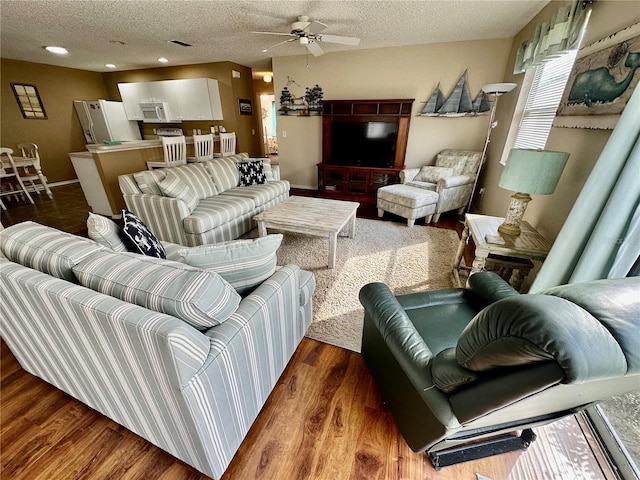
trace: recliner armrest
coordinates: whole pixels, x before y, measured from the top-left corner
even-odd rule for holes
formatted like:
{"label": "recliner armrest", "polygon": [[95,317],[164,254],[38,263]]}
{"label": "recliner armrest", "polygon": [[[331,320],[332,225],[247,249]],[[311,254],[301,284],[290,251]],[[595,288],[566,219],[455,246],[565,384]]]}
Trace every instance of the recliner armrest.
{"label": "recliner armrest", "polygon": [[479,272],[470,276],[468,281],[469,291],[478,302],[481,308],[508,297],[520,295],[509,283],[493,272]]}
{"label": "recliner armrest", "polygon": [[365,314],[369,316],[374,323],[398,362],[404,367],[408,374],[423,368],[427,371],[429,362],[433,354],[417,331],[401,305],[385,283],[371,283],[363,286],[359,293],[359,299],[365,310]]}

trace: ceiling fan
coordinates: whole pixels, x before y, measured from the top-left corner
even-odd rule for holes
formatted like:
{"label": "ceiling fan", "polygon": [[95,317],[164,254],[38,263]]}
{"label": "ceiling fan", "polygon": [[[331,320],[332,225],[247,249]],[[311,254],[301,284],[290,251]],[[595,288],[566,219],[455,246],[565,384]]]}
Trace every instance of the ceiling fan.
{"label": "ceiling fan", "polygon": [[318,21],[309,21],[309,16],[298,16],[297,21],[292,23],[290,33],[272,32],[251,32],[258,34],[278,35],[292,37],[262,50],[262,52],[266,52],[274,48],[284,44],[296,41],[301,45],[306,46],[309,52],[316,56],[321,56],[324,52],[319,45],[320,42],[343,44],[344,45],[358,45],[360,42],[360,38],[320,34],[320,32],[327,28],[327,25]]}

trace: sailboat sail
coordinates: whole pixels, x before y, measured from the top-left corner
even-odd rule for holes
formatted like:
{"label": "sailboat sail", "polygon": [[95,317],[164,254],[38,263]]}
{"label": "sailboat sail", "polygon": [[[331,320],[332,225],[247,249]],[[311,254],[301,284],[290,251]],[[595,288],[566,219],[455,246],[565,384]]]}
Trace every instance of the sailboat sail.
{"label": "sailboat sail", "polygon": [[483,90],[481,90],[473,101],[472,107],[474,115],[483,113],[489,111],[490,107],[488,98],[486,94]]}
{"label": "sailboat sail", "polygon": [[421,112],[421,116],[439,116],[438,111],[444,103],[444,97],[440,88],[440,82],[438,84],[429,98]]}
{"label": "sailboat sail", "polygon": [[441,107],[438,111],[439,114],[447,116],[463,116],[472,111],[472,102],[470,93],[466,78],[466,70],[460,78],[450,96],[446,99]]}

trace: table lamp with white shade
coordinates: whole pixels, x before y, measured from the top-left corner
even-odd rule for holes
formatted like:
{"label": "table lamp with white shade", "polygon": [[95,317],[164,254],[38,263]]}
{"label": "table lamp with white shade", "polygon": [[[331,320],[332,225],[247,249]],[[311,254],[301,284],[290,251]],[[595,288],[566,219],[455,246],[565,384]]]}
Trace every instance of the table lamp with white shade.
{"label": "table lamp with white shade", "polygon": [[505,189],[515,191],[503,224],[497,228],[503,234],[516,236],[520,235],[520,224],[528,204],[531,200],[531,194],[546,195],[553,193],[569,157],[569,153],[553,151],[515,148],[510,151],[506,165],[499,181],[499,186]]}

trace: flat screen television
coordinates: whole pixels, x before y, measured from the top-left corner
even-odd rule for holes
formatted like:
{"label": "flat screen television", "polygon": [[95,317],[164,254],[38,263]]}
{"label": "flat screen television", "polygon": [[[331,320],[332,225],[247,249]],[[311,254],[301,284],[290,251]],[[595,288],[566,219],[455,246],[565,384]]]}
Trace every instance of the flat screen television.
{"label": "flat screen television", "polygon": [[398,128],[398,124],[394,122],[335,122],[331,122],[331,164],[377,168],[390,168],[394,165]]}

